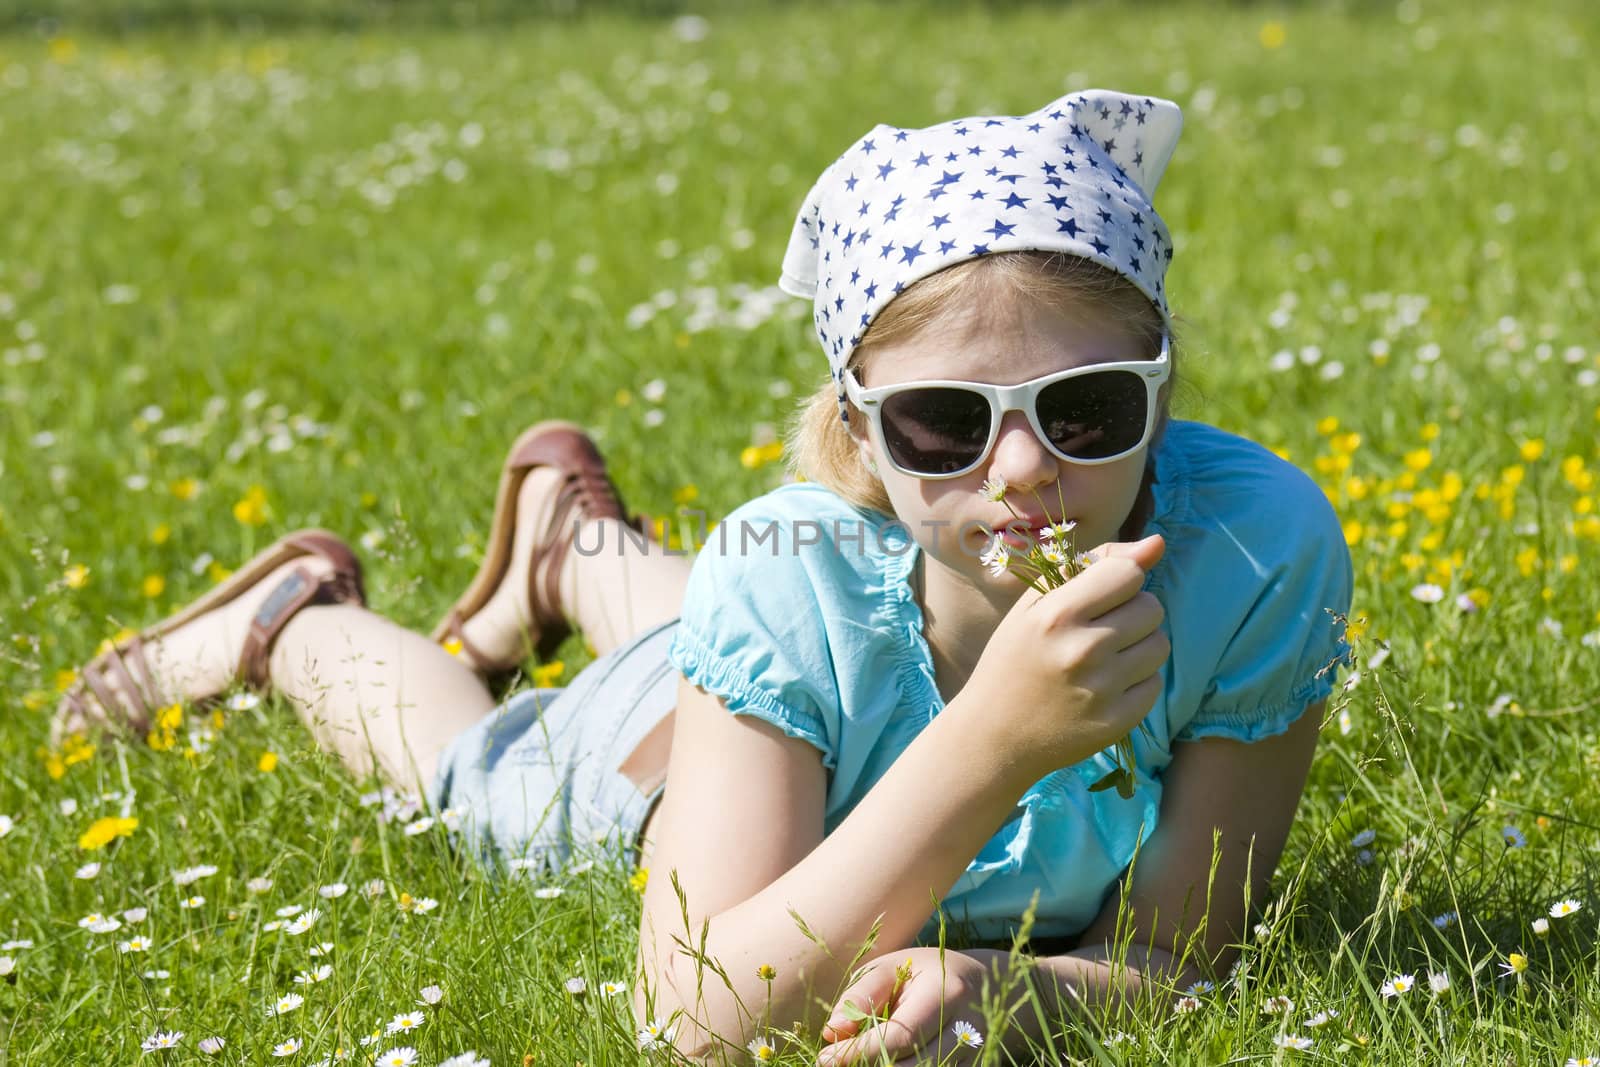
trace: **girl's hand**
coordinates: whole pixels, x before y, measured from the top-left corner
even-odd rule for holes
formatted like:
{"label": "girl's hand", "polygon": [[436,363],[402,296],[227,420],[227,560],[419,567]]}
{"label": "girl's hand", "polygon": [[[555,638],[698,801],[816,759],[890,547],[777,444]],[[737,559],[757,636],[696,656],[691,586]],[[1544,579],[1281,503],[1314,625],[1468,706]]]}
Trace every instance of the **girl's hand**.
{"label": "girl's hand", "polygon": [[1152,708],[1164,685],[1160,672],[1171,648],[1160,627],[1165,612],[1154,596],[1141,590],[1146,573],[1161,558],[1165,546],[1161,536],[1153,535],[1135,543],[1109,543],[1095,550],[1096,562],[1066,584],[1042,594],[1028,589],[997,626],[960,698],[992,725],[997,742],[1006,746],[1009,764],[1027,772],[1029,783],[1061,767],[1072,765],[1128,735]]}
{"label": "girl's hand", "polygon": [[[942,970],[938,948],[911,948],[873,960],[842,994],[820,1036],[829,1044],[817,1058],[818,1067],[838,1067],[858,1063],[913,1063],[919,1058],[962,1064],[978,1061],[983,1025],[982,998],[985,979],[998,980],[994,959],[1003,969],[1007,954],[991,950],[945,951]],[[980,1041],[960,1040],[954,1027],[957,1021],[969,1025]],[[873,1016],[877,1021],[860,1019],[861,1014]]]}

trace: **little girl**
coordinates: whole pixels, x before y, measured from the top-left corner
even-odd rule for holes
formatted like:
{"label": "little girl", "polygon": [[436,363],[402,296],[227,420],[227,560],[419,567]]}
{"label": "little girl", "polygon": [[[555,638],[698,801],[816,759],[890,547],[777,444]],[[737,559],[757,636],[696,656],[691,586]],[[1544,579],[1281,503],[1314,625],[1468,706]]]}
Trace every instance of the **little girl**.
{"label": "little girl", "polygon": [[[589,440],[568,424],[541,424],[518,440],[504,470],[487,560],[430,642],[366,610],[354,556],[328,534],[289,537],[200,604],[88,668],[61,721],[148,715],[154,691],[193,699],[225,689],[232,673],[283,692],[354,768],[430,784],[433,803],[456,808],[485,854],[563,861],[574,847],[610,835],[650,870],[640,930],[639,1039],[714,1058],[774,1044],[761,1026],[821,1025],[827,1063],[974,1054],[985,980],[1000,977],[1008,958],[999,948],[935,949],[941,920],[961,944],[1006,943],[1033,906],[1032,981],[1047,1005],[1180,988],[1225,966],[1276,863],[1298,803],[1343,642],[1351,579],[1348,553],[1330,506],[1308,478],[1254,443],[1166,413],[1176,352],[1163,281],[1174,247],[1150,200],[1176,144],[1182,118],[1168,101],[1097,91],[1071,94],[1027,116],[966,118],[918,130],[878,125],[824,171],[802,208],[784,261],[783,288],[810,298],[832,379],[802,410],[791,453],[801,480],[742,505],[711,531],[692,568],[637,533]],[[530,640],[547,648],[573,618],[601,655],[564,690],[527,689],[496,709],[478,677],[518,665]],[[1091,561],[1070,583],[1042,593],[1007,566],[1011,556],[1068,533]],[[1131,796],[1101,786],[1131,735]],[[1019,1053],[1050,1023],[1021,1012],[1007,1038]],[[888,1020],[863,1029],[860,1010]]]}

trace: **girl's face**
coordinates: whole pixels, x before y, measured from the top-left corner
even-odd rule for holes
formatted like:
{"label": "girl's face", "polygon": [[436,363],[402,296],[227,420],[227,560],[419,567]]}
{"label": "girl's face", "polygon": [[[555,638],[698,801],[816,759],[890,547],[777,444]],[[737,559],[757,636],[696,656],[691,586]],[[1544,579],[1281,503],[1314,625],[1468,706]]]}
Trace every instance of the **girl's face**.
{"label": "girl's face", "polygon": [[[1006,412],[991,454],[976,469],[958,477],[933,481],[897,472],[883,451],[882,441],[856,438],[864,460],[874,461],[896,514],[932,560],[984,590],[1020,592],[1026,585],[1014,576],[991,577],[977,556],[988,539],[976,529],[979,522],[998,530],[1014,520],[1011,508],[1030,525],[1075,520],[1074,542],[1080,551],[1114,540],[1135,502],[1145,466],[1146,448],[1108,464],[1087,466],[1060,460],[1038,439],[1023,411]],[[874,350],[858,377],[867,389],[920,380],[948,379],[1012,385],[1051,373],[1097,363],[1151,358],[1147,345],[1126,330],[1097,317],[1015,299],[990,307],[966,307],[950,312],[909,339]],[[1002,476],[1009,488],[1003,503],[979,495],[985,480]]]}

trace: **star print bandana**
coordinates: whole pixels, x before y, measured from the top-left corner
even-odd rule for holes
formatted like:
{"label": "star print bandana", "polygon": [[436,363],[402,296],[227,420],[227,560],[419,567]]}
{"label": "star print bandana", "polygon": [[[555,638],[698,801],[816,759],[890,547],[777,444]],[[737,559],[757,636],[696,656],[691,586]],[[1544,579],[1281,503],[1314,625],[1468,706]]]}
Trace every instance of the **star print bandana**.
{"label": "star print bandana", "polygon": [[1182,123],[1180,108],[1170,101],[1092,89],[1070,94],[1027,116],[963,118],[916,130],[878,125],[827,168],[811,190],[797,218],[778,285],[788,293],[813,299],[815,328],[830,361],[843,417],[846,411],[843,371],[874,317],[909,284],[954,263],[991,253],[1021,250],[1057,251],[1085,257],[1122,274],[1147,296],[1170,325],[1163,278],[1173,254],[1170,234],[1149,200],[1174,152]]}

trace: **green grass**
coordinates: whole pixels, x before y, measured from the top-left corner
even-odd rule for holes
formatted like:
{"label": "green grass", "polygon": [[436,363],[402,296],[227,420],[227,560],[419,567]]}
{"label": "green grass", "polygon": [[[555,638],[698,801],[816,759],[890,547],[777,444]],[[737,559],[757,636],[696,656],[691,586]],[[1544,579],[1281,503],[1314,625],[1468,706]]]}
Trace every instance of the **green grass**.
{"label": "green grass", "polygon": [[[427,1063],[471,1047],[498,1064],[636,1062],[627,998],[597,995],[603,980],[630,982],[638,897],[615,861],[563,879],[558,900],[495,884],[435,832],[410,838],[388,824],[281,706],[236,715],[198,758],[107,743],[54,778],[41,754],[57,679],[118,628],[148,625],[210,586],[205,556],[232,567],[284,531],[312,523],[361,538],[375,607],[410,625],[428,627],[472,574],[502,450],[526,422],[563,415],[596,428],[631,505],[661,515],[690,494],[715,517],[779,482],[782,470],[738,458],[824,377],[803,303],[747,317],[694,315],[698,286],[730,314],[740,286],[771,286],[796,209],[814,174],[876,120],[920,125],[962,114],[1029,111],[1068,88],[1105,86],[1172,97],[1186,108],[1185,136],[1156,200],[1178,240],[1169,290],[1186,326],[1181,411],[1281,448],[1328,487],[1354,541],[1362,669],[1328,726],[1246,975],[1179,1017],[1168,999],[1105,1023],[1064,1020],[1059,1047],[1074,1062],[1201,1063],[1282,1057],[1362,1063],[1556,1063],[1600,1051],[1600,793],[1600,642],[1598,450],[1600,233],[1590,149],[1600,138],[1592,14],[1585,3],[1419,5],[1393,7],[851,8],[715,14],[704,41],[682,40],[671,22],[605,17],[471,29],[0,38],[0,737],[0,812],[17,820],[0,844],[0,940],[32,939],[0,993],[0,1063],[131,1062],[154,1029],[184,1030],[183,1063],[209,1033],[228,1038],[222,1061],[314,1063],[413,1004],[425,984],[447,991],[414,1040]],[[267,1019],[315,940],[334,941],[333,972],[294,1013]],[[140,821],[131,836],[91,855],[77,841],[92,819],[126,810]],[[203,862],[220,870],[194,886],[207,905],[180,911],[170,873]],[[290,902],[325,911],[300,938],[261,928]],[[77,920],[141,905],[142,925],[90,936]],[[1529,923],[1568,895],[1586,906],[1539,938]],[[1389,1001],[1377,989],[1397,973],[1419,973],[1421,988]],[[254,485],[266,496],[261,526],[233,516]],[[1520,981],[1498,978],[1498,965],[1520,949],[1531,961]],[[635,327],[628,313],[666,292],[677,299]],[[306,1043],[295,1060],[270,1060],[271,1045],[293,1035]],[[148,930],[154,950],[121,956],[116,941]],[[1278,1033],[1314,1036],[1306,1053],[1275,1050]],[[399,893],[441,902],[430,914],[403,913]],[[1301,1022],[1320,1007],[1342,1013],[1313,1034]],[[1428,993],[1428,970],[1449,970],[1451,994]],[[352,891],[322,902],[315,887],[338,880]],[[1296,1002],[1287,1016],[1261,1012],[1274,995]],[[1434,605],[1411,595],[1424,582],[1445,592]]]}

